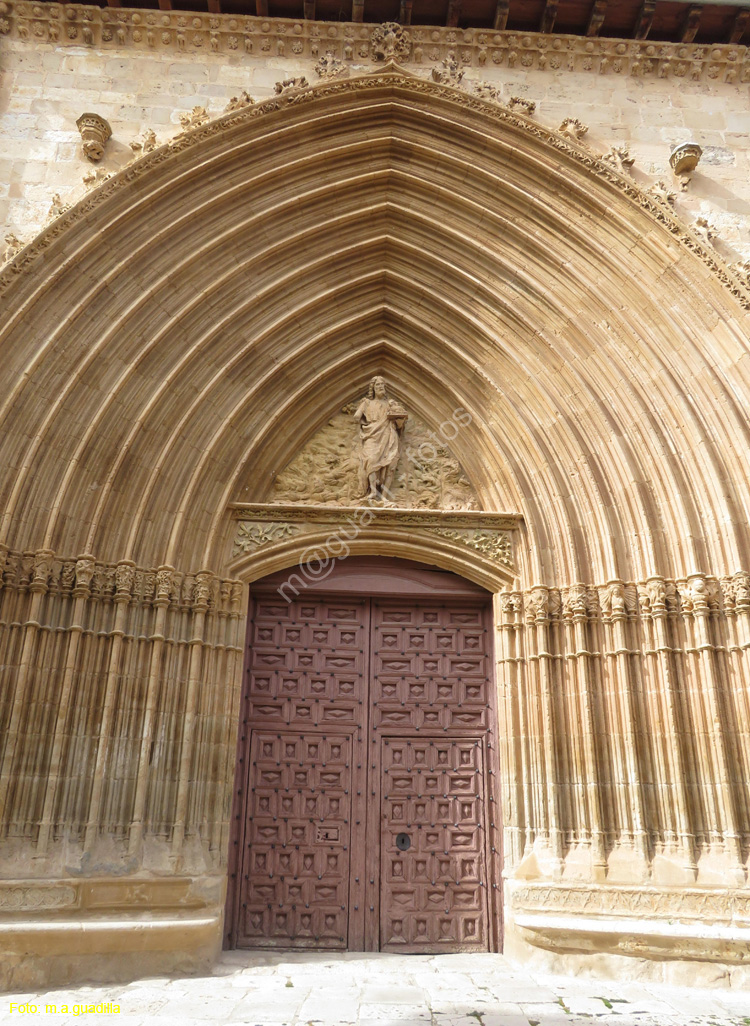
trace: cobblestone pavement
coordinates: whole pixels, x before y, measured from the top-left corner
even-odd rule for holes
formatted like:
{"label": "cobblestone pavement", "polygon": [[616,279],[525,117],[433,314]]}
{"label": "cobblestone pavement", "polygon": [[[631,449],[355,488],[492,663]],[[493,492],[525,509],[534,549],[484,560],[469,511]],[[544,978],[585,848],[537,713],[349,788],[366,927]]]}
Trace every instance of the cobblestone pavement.
{"label": "cobblestone pavement", "polygon": [[750,1026],[750,993],[721,989],[710,991],[632,982],[604,982],[578,978],[553,977],[511,964],[501,956],[488,954],[428,956],[356,954],[226,952],[209,975],[144,979],[128,984],[66,988],[43,993],[0,996],[0,1023],[42,1023],[46,1026],[108,1021],[119,1026],[184,1026],[213,1023],[255,1026],[539,1026],[589,1026],[596,1023],[640,1026]]}

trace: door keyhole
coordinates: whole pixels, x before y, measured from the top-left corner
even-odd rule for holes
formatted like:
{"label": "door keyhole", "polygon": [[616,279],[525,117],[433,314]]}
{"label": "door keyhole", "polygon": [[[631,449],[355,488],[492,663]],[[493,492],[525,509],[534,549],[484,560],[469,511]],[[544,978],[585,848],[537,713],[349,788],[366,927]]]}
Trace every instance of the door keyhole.
{"label": "door keyhole", "polygon": [[396,846],[401,851],[405,851],[409,849],[411,845],[411,837],[406,833],[400,833],[396,835]]}

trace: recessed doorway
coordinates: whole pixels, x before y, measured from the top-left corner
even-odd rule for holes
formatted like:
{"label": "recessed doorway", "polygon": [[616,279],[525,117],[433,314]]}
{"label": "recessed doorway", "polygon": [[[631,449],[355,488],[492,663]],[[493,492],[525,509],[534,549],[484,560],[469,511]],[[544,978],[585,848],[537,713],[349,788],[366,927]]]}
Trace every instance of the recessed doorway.
{"label": "recessed doorway", "polygon": [[226,941],[230,947],[297,948],[422,952],[491,951],[500,949],[499,837],[495,713],[489,592],[455,575],[407,561],[370,557],[346,560],[328,579],[309,588],[279,591],[289,573],[276,574],[253,585],[242,702]]}

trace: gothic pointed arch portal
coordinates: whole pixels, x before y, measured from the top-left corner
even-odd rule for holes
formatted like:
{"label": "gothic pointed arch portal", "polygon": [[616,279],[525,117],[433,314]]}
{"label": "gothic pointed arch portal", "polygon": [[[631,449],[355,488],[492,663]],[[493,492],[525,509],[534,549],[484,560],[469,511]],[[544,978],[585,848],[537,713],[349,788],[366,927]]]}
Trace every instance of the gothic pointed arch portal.
{"label": "gothic pointed arch portal", "polygon": [[[4,375],[0,385],[3,584],[0,796],[8,865],[20,881],[33,851],[37,878],[0,900],[29,920],[28,936],[15,925],[9,967],[19,985],[45,908],[64,909],[72,930],[57,926],[48,973],[73,952],[129,951],[130,961],[209,956],[220,940],[241,661],[244,582],[288,564],[286,555],[328,531],[327,512],[309,514],[304,531],[236,551],[239,524],[266,523],[275,478],[375,373],[393,382],[404,405],[434,431],[459,408],[471,417],[452,448],[493,531],[512,533],[512,555],[504,563],[457,511],[431,510],[411,525],[382,514],[359,539],[360,551],[431,560],[494,589],[507,936],[521,954],[535,943],[549,951],[728,961],[741,958],[750,827],[747,646],[750,638],[748,531],[748,294],[656,198],[573,142],[497,104],[387,68],[373,75],[288,93],[196,128],[120,172],[46,229],[2,274]],[[155,924],[148,957],[115,910]],[[280,510],[279,524],[299,523],[298,508]]]}

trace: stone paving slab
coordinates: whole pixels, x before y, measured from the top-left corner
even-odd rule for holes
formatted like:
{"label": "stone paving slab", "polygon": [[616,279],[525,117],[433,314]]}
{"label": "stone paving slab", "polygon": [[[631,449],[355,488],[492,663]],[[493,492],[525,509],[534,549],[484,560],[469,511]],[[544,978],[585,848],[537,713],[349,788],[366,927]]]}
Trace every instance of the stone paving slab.
{"label": "stone paving slab", "polygon": [[[203,976],[142,979],[126,985],[69,986],[39,994],[13,994],[0,997],[0,1024],[43,1024],[47,1026],[79,1026],[83,1023],[111,1023],[120,1026],[208,1026],[215,1023],[225,1026],[598,1026],[750,1026],[750,993],[723,989],[713,991],[620,981],[556,977],[515,965],[500,955],[405,956],[381,954],[226,952],[212,970]],[[120,1012],[85,1012],[80,1009],[107,1003],[120,1006]],[[37,1008],[22,1012],[16,1006],[29,1003]]]}

